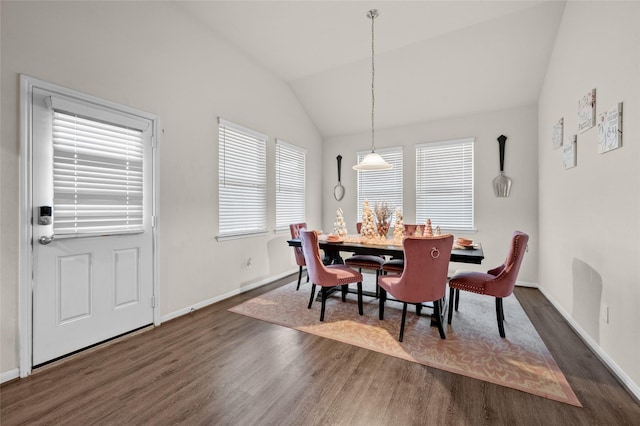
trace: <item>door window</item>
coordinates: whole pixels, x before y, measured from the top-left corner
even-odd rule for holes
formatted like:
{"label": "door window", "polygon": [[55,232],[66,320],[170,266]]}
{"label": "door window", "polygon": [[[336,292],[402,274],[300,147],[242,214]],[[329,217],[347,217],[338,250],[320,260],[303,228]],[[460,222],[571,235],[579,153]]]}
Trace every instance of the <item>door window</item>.
{"label": "door window", "polygon": [[141,130],[60,111],[53,110],[53,157],[54,210],[55,214],[54,232],[57,237],[68,235],[80,236],[109,235],[144,231],[143,220],[143,139]]}

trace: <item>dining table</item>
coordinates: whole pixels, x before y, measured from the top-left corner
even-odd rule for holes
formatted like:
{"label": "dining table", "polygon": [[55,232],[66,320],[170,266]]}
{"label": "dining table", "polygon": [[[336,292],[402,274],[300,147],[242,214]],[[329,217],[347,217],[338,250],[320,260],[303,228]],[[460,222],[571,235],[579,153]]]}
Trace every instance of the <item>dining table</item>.
{"label": "dining table", "polygon": [[[344,264],[343,260],[339,252],[349,252],[357,254],[370,255],[390,256],[394,258],[403,258],[404,254],[402,244],[403,243],[392,240],[369,242],[353,237],[338,241],[329,241],[325,239],[319,238],[319,245],[325,254],[323,261],[326,264]],[[484,258],[482,244],[476,243],[466,247],[458,246],[454,246],[451,253],[450,260],[452,262],[474,264],[481,264]],[[301,241],[298,237],[287,241],[289,246],[296,247],[301,247]]]}

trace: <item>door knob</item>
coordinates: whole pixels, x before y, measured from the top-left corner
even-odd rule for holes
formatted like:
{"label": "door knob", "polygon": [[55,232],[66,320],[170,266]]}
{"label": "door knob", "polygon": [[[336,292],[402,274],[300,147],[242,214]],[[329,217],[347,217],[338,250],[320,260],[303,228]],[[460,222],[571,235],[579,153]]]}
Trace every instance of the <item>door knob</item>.
{"label": "door knob", "polygon": [[43,236],[38,239],[39,243],[43,245],[47,245],[53,241],[54,239],[54,235],[49,236],[51,237],[45,236]]}

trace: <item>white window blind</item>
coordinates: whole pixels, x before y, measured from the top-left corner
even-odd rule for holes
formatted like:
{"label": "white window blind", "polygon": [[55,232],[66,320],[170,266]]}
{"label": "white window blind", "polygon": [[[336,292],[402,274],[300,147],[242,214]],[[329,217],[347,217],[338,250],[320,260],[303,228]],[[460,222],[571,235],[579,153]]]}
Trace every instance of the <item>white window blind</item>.
{"label": "white window blind", "polygon": [[219,123],[219,237],[240,236],[266,232],[266,148],[267,136],[243,127],[220,118]]}
{"label": "white window blind", "polygon": [[[376,203],[386,202],[388,206],[392,209],[391,223],[395,222],[395,210],[403,208],[403,151],[401,146],[393,148],[377,149],[376,152],[382,156],[385,161],[393,165],[393,169],[374,171],[358,171],[358,192],[357,196],[358,210],[358,221],[362,221],[364,200],[368,200],[370,206],[373,211]],[[358,159],[359,164],[370,151],[357,152]]]}
{"label": "white window blind", "polygon": [[290,224],[304,222],[305,220],[305,172],[306,150],[287,143],[281,140],[276,140],[276,230],[287,229]]}
{"label": "white window blind", "polygon": [[467,139],[418,145],[416,149],[416,219],[418,223],[425,223],[428,217],[434,227],[438,226],[449,231],[472,231],[474,227],[474,184],[473,179],[474,157],[473,152],[474,138]]}
{"label": "white window blind", "polygon": [[54,196],[54,232],[56,236],[85,236],[140,232],[144,232],[143,215],[143,131],[56,110],[54,105],[53,118],[53,174]]}

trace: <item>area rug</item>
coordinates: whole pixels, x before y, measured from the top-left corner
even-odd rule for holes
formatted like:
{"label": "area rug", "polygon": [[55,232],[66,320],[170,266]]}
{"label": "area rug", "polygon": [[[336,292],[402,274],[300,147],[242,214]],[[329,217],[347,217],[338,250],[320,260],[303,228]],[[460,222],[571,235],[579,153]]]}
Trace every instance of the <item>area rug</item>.
{"label": "area rug", "polygon": [[[358,316],[356,294],[349,294],[346,302],[341,302],[340,293],[328,298],[324,322],[319,322],[320,302],[315,300],[311,309],[307,309],[311,285],[305,284],[296,292],[296,281],[256,297],[230,309],[233,312],[290,328],[353,345],[413,362],[500,385],[576,406],[582,406],[514,295],[504,299],[506,339],[500,338],[495,317],[495,298],[462,292],[458,312],[454,312],[452,325],[445,325],[446,339],[440,339],[437,327],[430,327],[430,309],[424,308],[419,318],[413,307],[408,310],[403,342],[398,342],[402,303],[387,301],[384,320],[378,320],[378,300],[372,297],[364,296],[364,316]],[[374,278],[365,273],[365,288],[372,290]]]}

